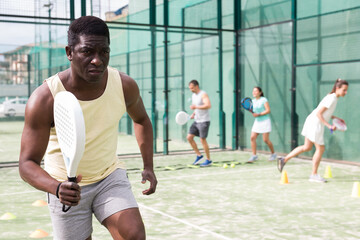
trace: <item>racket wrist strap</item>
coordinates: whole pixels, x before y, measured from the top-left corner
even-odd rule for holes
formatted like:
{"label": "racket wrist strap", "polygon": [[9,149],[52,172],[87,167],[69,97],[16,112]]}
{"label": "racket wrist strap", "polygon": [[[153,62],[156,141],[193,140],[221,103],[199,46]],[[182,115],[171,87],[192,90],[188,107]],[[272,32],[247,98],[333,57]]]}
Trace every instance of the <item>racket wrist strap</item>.
{"label": "racket wrist strap", "polygon": [[56,196],[59,200],[59,193],[60,185],[63,183],[61,182],[60,182],[57,187],[56,194]]}

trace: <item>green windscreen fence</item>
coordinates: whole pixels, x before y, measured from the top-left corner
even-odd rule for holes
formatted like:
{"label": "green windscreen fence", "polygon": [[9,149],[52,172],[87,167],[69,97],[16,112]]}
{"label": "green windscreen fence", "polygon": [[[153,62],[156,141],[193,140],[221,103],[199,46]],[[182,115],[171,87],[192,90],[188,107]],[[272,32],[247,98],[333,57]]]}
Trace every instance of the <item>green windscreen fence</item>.
{"label": "green windscreen fence", "polygon": [[334,115],[340,117],[346,121],[349,130],[345,132],[336,132],[331,135],[329,131],[325,131],[325,142],[326,150],[324,156],[328,158],[341,159],[352,161],[359,161],[359,151],[357,147],[360,134],[357,124],[360,113],[352,108],[358,101],[357,89],[359,88],[359,48],[357,47],[360,31],[359,23],[360,13],[359,2],[355,1],[345,1],[341,4],[337,1],[320,1],[317,3],[310,1],[304,1],[310,4],[298,5],[300,19],[297,22],[297,51],[296,60],[297,64],[296,73],[297,92],[296,99],[296,110],[299,117],[299,121],[300,125],[305,121],[305,117],[315,108],[318,102],[330,92],[333,87],[335,79],[339,78],[346,79],[349,83],[349,90],[347,96],[339,99]]}
{"label": "green windscreen fence", "polygon": [[[290,122],[291,104],[291,91],[290,93],[291,84],[292,26],[291,22],[246,30],[240,33],[241,45],[241,69],[242,87],[243,91],[242,97],[252,97],[253,87],[258,86],[263,90],[264,96],[268,99],[271,111],[272,131],[270,136],[275,148],[277,152],[284,152],[288,151],[291,140],[291,126]],[[244,124],[240,136],[241,139],[240,144],[246,148],[250,148],[250,143],[251,127],[254,121],[254,117],[248,112],[244,112]],[[267,145],[263,143],[262,138],[258,138],[258,148],[264,150],[268,151]]]}
{"label": "green windscreen fence", "polygon": [[[272,127],[270,138],[277,153],[288,153],[293,146],[302,144],[304,140],[301,131],[305,119],[331,89],[337,77],[348,80],[350,85],[347,96],[339,99],[334,115],[345,119],[349,130],[345,132],[325,133],[325,158],[359,162],[360,129],[356,124],[360,114],[355,108],[351,108],[358,99],[360,56],[358,47],[360,14],[360,3],[355,0],[338,1],[334,0],[272,0],[266,1],[226,0],[130,0],[121,5],[114,1],[91,0],[82,5],[80,1],[64,0],[53,2],[43,0],[15,1],[5,0],[0,2],[0,30],[3,34],[0,40],[0,102],[4,107],[10,101],[17,105],[15,112],[0,107],[0,122],[3,126],[0,133],[0,146],[17,145],[19,140],[12,141],[7,137],[20,138],[21,130],[14,130],[18,125],[21,129],[24,118],[24,103],[34,90],[48,77],[68,68],[70,64],[65,53],[67,42],[67,29],[72,19],[83,15],[94,15],[106,20],[110,29],[111,53],[110,65],[129,75],[137,82],[145,107],[154,127],[154,150],[158,153],[192,150],[186,139],[191,122],[183,126],[175,124],[176,113],[182,110],[191,113],[191,94],[187,84],[194,79],[198,80],[201,88],[208,93],[212,106],[210,111],[211,121],[208,142],[211,148],[227,148],[246,150],[251,148],[250,141],[251,129],[254,119],[252,115],[239,107],[240,98],[251,97],[254,86],[260,86],[270,103]],[[134,135],[132,119],[126,113],[119,123],[119,133]],[[257,140],[258,150],[270,151],[260,135]],[[17,160],[4,158],[0,162]],[[313,151],[303,155],[312,157]],[[0,151],[5,151],[5,147],[0,147]]]}

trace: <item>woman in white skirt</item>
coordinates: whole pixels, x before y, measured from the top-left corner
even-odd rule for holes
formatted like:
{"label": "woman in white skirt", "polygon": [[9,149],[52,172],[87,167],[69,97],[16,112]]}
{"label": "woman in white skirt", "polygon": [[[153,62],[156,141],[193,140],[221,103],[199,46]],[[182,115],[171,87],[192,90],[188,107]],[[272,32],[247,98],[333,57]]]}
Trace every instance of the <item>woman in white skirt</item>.
{"label": "woman in white skirt", "polygon": [[257,152],[256,140],[259,134],[262,134],[263,140],[268,146],[271,152],[270,156],[269,161],[272,161],[276,159],[276,155],[274,151],[273,145],[269,138],[269,135],[271,131],[271,120],[269,115],[270,113],[270,107],[268,101],[264,96],[262,89],[259,87],[254,87],[252,94],[255,99],[252,99],[253,107],[253,114],[252,114],[255,118],[251,133],[251,146],[253,154],[248,161],[248,163],[251,163],[258,159]]}
{"label": "woman in white skirt", "polygon": [[324,128],[325,126],[331,130],[336,130],[335,126],[329,123],[330,119],[336,118],[344,123],[346,122],[342,119],[332,115],[335,110],[337,103],[339,97],[343,97],[347,94],[348,86],[348,82],[341,79],[337,79],[331,92],[326,96],[322,100],[319,104],[306,119],[301,133],[305,138],[304,145],[299,146],[291,151],[286,157],[278,157],[278,168],[281,173],[282,170],[287,161],[296,156],[304,152],[311,151],[314,144],[316,149],[312,159],[313,165],[312,169],[312,173],[310,176],[309,181],[316,182],[326,182],[317,172],[322,156],[325,150],[324,141]]}

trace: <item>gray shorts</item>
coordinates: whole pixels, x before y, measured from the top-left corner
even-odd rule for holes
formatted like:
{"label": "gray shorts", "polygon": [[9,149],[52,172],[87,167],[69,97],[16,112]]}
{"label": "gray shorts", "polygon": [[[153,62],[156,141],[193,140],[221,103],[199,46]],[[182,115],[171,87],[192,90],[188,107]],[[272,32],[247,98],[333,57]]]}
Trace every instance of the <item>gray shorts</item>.
{"label": "gray shorts", "polygon": [[108,217],[119,211],[131,208],[138,208],[137,204],[131,189],[131,186],[127,177],[126,170],[122,169],[117,169],[106,178],[99,182],[81,187],[81,199],[79,205],[71,207],[69,211],[65,213],[62,210],[63,205],[56,196],[48,193],[48,204],[53,227],[53,231],[54,239],[59,240],[64,240],[68,239],[75,240],[83,240],[90,236],[92,232],[92,216],[93,212],[99,222],[101,223]]}
{"label": "gray shorts", "polygon": [[207,138],[210,124],[210,121],[206,122],[193,122],[189,130],[189,134],[191,134],[197,136],[201,138]]}

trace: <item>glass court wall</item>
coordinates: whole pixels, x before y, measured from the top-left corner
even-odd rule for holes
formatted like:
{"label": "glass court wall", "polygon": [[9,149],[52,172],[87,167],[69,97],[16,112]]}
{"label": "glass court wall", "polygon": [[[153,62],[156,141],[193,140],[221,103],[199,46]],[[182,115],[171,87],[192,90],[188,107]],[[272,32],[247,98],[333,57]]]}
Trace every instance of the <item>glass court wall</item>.
{"label": "glass court wall", "polygon": [[[335,80],[340,77],[350,82],[348,96],[339,99],[335,115],[345,119],[349,130],[345,132],[325,133],[326,158],[359,162],[360,129],[356,124],[360,112],[349,107],[358,99],[356,91],[359,86],[359,60],[358,47],[360,11],[360,2],[353,0],[340,1],[332,0],[271,0],[267,1],[253,0],[130,0],[118,6],[116,1],[91,0],[86,1],[62,0],[53,1],[43,0],[15,1],[5,0],[0,2],[0,29],[3,37],[0,41],[0,102],[15,98],[27,98],[44,79],[69,67],[64,48],[67,43],[67,28],[72,19],[85,15],[95,15],[107,21],[111,34],[111,56],[110,65],[131,76],[137,83],[147,111],[153,125],[155,152],[166,154],[176,151],[190,150],[190,145],[185,142],[190,123],[180,126],[175,123],[175,114],[182,109],[190,113],[191,93],[188,88],[188,82],[193,79],[198,80],[201,88],[207,92],[211,101],[211,124],[208,141],[212,148],[250,150],[250,135],[254,117],[239,106],[242,97],[252,97],[252,88],[260,85],[269,101],[271,109],[272,130],[270,137],[277,153],[286,153],[305,140],[300,133],[305,119],[325,95],[330,92]],[[126,114],[119,123],[119,133],[134,135],[131,120]],[[23,116],[10,116],[0,113],[1,123],[23,121]],[[260,136],[258,140],[258,150],[269,151]],[[5,139],[2,133],[1,142]],[[311,156],[312,152],[303,155]]]}

